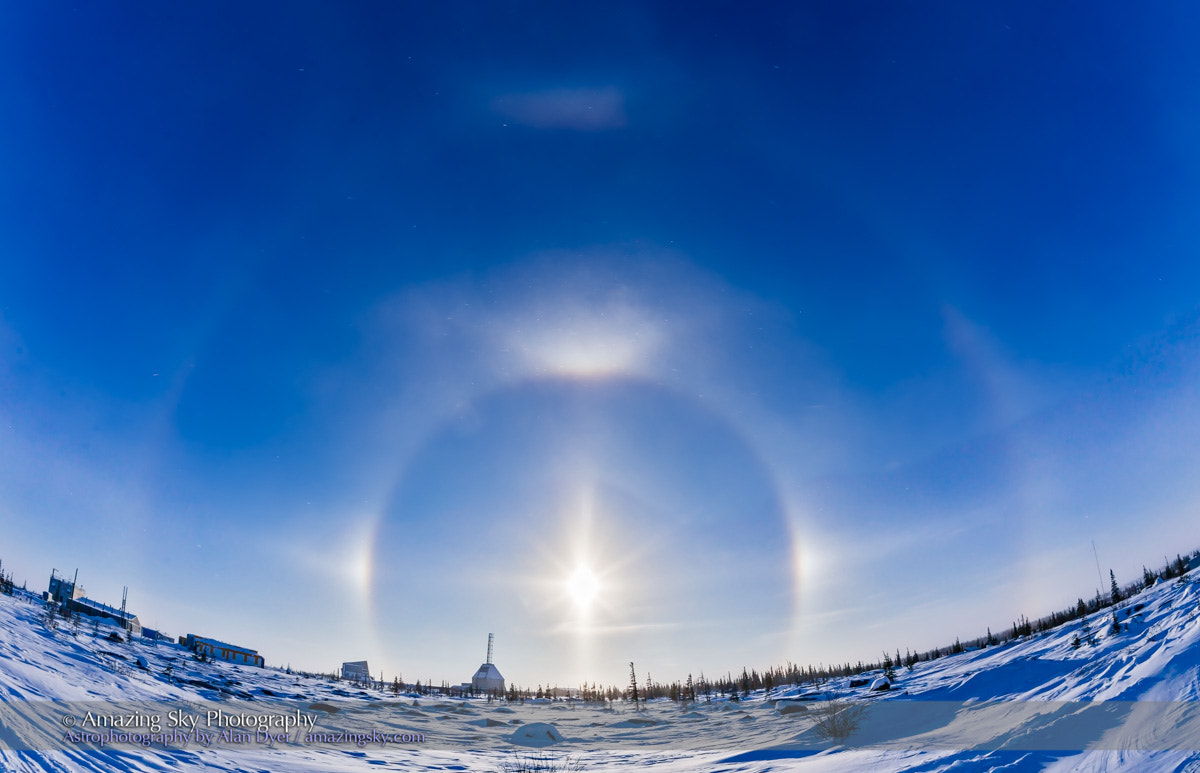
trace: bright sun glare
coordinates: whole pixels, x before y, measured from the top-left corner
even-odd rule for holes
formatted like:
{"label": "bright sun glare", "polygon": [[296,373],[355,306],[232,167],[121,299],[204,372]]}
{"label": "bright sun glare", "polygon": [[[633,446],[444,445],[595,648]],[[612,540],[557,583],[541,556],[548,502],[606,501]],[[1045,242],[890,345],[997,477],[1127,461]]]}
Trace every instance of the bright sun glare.
{"label": "bright sun glare", "polygon": [[596,595],[599,588],[598,580],[592,571],[585,565],[579,565],[567,581],[567,591],[579,609],[587,609]]}

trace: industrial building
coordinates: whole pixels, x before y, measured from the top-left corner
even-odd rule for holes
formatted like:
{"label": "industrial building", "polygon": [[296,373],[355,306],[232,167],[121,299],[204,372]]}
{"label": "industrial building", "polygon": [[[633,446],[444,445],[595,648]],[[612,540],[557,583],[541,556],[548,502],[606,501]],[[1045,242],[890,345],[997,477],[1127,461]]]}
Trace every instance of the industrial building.
{"label": "industrial building", "polygon": [[85,597],[86,590],[78,582],[78,570],[72,580],[68,580],[52,569],[48,590],[43,598],[58,603],[67,614],[112,620],[133,635],[141,635],[142,627],[136,615],[126,611],[123,603],[120,609]]}
{"label": "industrial building", "polygon": [[77,583],[78,572],[76,571],[75,579],[67,581],[65,577],[57,575],[56,570],[52,569],[46,600],[51,600],[63,605],[69,601],[85,596],[85,589]]}
{"label": "industrial building", "polygon": [[342,663],[341,677],[346,680],[358,682],[366,682],[371,681],[371,676],[369,670],[367,661],[355,661]]}
{"label": "industrial building", "polygon": [[255,650],[222,642],[212,639],[189,634],[180,638],[180,644],[197,653],[205,656],[230,662],[260,667],[264,667],[264,658],[260,655]]}
{"label": "industrial building", "polygon": [[133,614],[87,598],[74,598],[63,606],[73,614],[96,618],[111,619],[135,636],[140,636],[142,632],[142,626],[137,616]]}
{"label": "industrial building", "polygon": [[479,668],[472,677],[471,684],[472,689],[478,692],[501,694],[505,689],[505,680],[493,662],[493,646],[494,638],[493,634],[489,633],[488,640],[487,659]]}

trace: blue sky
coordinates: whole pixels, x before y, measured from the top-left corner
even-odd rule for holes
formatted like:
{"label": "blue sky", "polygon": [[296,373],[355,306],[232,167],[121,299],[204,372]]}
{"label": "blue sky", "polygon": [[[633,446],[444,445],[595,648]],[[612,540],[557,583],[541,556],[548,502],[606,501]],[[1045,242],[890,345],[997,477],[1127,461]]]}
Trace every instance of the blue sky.
{"label": "blue sky", "polygon": [[437,682],[469,679],[493,631],[502,672],[519,683],[623,682],[629,660],[662,680],[778,663],[872,660],[884,648],[933,648],[1094,594],[1096,559],[1128,581],[1163,555],[1196,547],[1198,229],[1197,10],[1179,3],[1132,11],[1124,4],[740,4],[362,3],[172,7],[131,3],[116,7],[5,7],[0,25],[0,503],[3,565],[39,588],[52,568],[74,571],[97,599],[118,602],[123,584],[144,623],[248,644],[274,663],[320,670],[367,657],[376,671]]}

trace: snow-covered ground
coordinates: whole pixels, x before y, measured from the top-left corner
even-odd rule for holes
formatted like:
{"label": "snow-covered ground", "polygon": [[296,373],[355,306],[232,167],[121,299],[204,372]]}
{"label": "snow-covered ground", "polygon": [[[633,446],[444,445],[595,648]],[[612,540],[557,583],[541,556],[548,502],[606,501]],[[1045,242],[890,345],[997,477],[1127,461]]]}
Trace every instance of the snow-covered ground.
{"label": "snow-covered ground", "polygon": [[[393,696],[390,691],[359,690],[325,679],[217,662],[200,663],[178,645],[109,641],[105,626],[46,625],[41,604],[0,595],[0,769],[20,771],[167,771],[195,769],[265,771],[574,769],[578,770],[735,771],[1200,770],[1200,581],[1163,582],[1126,601],[1117,612],[1123,631],[1113,633],[1109,614],[1089,618],[1093,644],[1072,645],[1083,632],[1078,620],[1047,633],[898,670],[891,690],[878,693],[840,678],[822,685],[781,688],[737,702],[717,700],[687,706],[659,700],[640,712],[618,702],[613,708],[556,702],[513,704]],[[861,722],[843,746],[821,737],[814,725],[828,695],[863,708]],[[101,746],[93,741],[105,732],[127,735]]]}

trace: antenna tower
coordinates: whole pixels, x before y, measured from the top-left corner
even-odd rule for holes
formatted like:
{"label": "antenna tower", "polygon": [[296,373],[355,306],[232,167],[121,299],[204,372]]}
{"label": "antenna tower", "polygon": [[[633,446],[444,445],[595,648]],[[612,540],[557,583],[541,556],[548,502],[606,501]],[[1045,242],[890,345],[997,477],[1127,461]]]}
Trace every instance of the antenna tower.
{"label": "antenna tower", "polygon": [[1092,540],[1092,544],[1098,576],[1099,584],[1097,592],[1099,593],[1099,589],[1103,587],[1104,583],[1102,574],[1098,558],[1098,554],[1094,540]]}
{"label": "antenna tower", "polygon": [[487,657],[486,662],[488,664],[492,664],[493,660],[493,650],[494,634],[489,632],[488,641]]}

